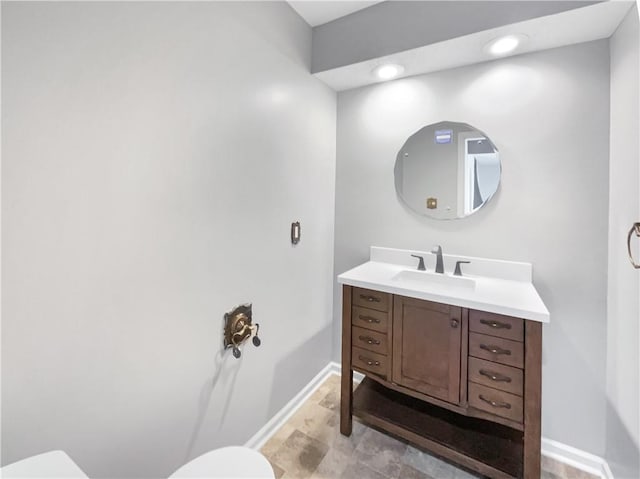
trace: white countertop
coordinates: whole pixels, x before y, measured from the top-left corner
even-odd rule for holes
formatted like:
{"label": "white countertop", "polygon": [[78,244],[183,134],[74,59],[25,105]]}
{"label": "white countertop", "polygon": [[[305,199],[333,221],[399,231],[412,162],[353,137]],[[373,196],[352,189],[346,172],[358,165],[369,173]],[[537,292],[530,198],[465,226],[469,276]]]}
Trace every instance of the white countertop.
{"label": "white countertop", "polygon": [[[371,260],[338,276],[338,283],[421,299],[547,323],[550,321],[549,312],[543,302],[531,281],[531,273],[532,269],[530,264],[468,257],[444,255],[445,271],[444,278],[440,275],[434,279],[435,255],[425,252],[371,247]],[[422,274],[427,281],[416,280],[403,277],[399,279],[396,275],[405,271],[415,271],[417,262],[410,254],[417,254],[423,256],[427,265],[427,272],[414,275],[418,277]],[[471,285],[457,285],[458,277],[451,277],[452,266],[459,260],[472,261],[469,265],[463,264],[463,277],[468,278]],[[439,284],[440,279],[451,284]],[[439,282],[431,282],[432,278]]]}

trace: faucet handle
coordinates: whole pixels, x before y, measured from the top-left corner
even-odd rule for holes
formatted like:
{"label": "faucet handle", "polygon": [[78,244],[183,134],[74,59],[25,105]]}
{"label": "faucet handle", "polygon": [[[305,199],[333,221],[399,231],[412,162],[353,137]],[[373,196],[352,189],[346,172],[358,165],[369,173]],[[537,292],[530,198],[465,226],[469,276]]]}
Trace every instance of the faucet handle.
{"label": "faucet handle", "polygon": [[424,259],[422,256],[411,254],[411,256],[419,259],[419,261],[417,269],[420,271],[426,271],[425,265],[424,263]]}
{"label": "faucet handle", "polygon": [[460,266],[462,264],[468,264],[472,262],[468,261],[456,261],[455,269],[453,274],[455,275],[453,276],[462,276],[462,274]]}

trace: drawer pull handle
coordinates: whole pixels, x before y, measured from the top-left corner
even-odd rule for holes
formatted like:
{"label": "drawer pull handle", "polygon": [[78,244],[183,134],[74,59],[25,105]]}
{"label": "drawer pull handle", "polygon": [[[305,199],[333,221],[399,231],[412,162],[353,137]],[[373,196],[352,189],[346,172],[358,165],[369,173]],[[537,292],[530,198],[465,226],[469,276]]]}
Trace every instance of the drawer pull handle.
{"label": "drawer pull handle", "polygon": [[478,374],[485,376],[494,381],[499,382],[505,382],[509,383],[513,380],[510,377],[489,371],[481,369]]}
{"label": "drawer pull handle", "polygon": [[374,296],[361,294],[360,297],[361,298],[369,302],[379,302],[382,300],[379,298]]}
{"label": "drawer pull handle", "polygon": [[380,345],[381,343],[380,341],[368,336],[359,336],[359,340],[364,341],[365,341],[370,345]]}
{"label": "drawer pull handle", "polygon": [[503,349],[497,346],[490,346],[483,344],[481,344],[479,348],[485,350],[494,354],[503,355],[511,355],[511,351],[509,350]]}
{"label": "drawer pull handle", "polygon": [[480,323],[488,326],[495,329],[510,329],[512,328],[511,324],[501,322],[493,320],[480,319]]}
{"label": "drawer pull handle", "polygon": [[365,321],[369,323],[375,323],[379,324],[381,322],[380,319],[375,318],[367,316],[359,315],[358,318]]}
{"label": "drawer pull handle", "polygon": [[360,355],[359,358],[359,360],[366,362],[367,365],[372,366],[380,366],[380,362],[378,361],[374,361],[368,358],[364,357]]}
{"label": "drawer pull handle", "polygon": [[492,407],[499,408],[511,409],[511,405],[510,404],[505,402],[495,401],[485,398],[481,393],[478,398],[492,406]]}

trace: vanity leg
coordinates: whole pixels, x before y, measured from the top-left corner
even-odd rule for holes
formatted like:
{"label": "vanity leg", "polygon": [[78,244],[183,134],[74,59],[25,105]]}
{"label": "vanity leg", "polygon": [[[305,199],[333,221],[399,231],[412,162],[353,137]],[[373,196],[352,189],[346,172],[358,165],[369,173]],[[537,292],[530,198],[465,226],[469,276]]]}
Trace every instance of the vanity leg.
{"label": "vanity leg", "polygon": [[535,321],[525,321],[525,374],[524,395],[525,399],[524,420],[524,479],[539,479],[541,472],[541,387],[542,351],[542,323]]}
{"label": "vanity leg", "polygon": [[351,298],[352,290],[351,286],[343,285],[343,294],[342,298],[343,302],[342,321],[342,353],[341,376],[340,422],[340,431],[344,436],[350,436],[352,431],[353,388],[353,372],[351,368]]}
{"label": "vanity leg", "polygon": [[342,435],[350,436],[352,431],[352,400],[353,396],[352,389],[352,384],[353,372],[350,370],[345,371],[343,366],[342,377],[342,390],[341,399],[340,422],[340,431]]}

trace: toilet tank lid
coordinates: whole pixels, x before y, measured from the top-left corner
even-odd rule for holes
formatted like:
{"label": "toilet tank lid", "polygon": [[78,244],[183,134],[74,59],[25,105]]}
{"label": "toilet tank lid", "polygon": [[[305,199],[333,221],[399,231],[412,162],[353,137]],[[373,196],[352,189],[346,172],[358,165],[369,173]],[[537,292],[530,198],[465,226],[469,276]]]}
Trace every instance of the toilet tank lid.
{"label": "toilet tank lid", "polygon": [[62,477],[71,479],[82,478],[87,479],[88,477],[72,459],[63,450],[55,450],[26,458],[0,468],[0,477],[5,478],[60,478]]}
{"label": "toilet tank lid", "polygon": [[259,452],[246,447],[236,446],[231,446],[210,451],[188,462],[173,473],[169,479],[188,478],[223,478],[227,479],[234,478],[273,479],[275,475],[269,461]]}

